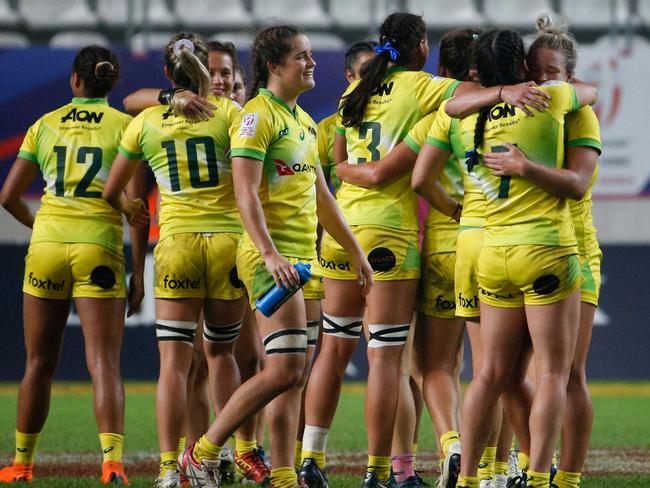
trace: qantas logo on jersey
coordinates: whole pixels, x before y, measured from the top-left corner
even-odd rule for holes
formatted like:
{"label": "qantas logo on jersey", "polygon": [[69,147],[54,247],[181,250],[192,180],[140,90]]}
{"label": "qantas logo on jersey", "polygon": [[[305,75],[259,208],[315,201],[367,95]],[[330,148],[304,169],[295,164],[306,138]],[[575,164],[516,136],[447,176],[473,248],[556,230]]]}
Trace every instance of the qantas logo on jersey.
{"label": "qantas logo on jersey", "polygon": [[89,122],[100,123],[103,117],[104,113],[99,111],[99,113],[91,111],[83,110],[79,110],[75,107],[70,110],[66,115],[61,118],[61,122],[72,121]]}
{"label": "qantas logo on jersey", "polygon": [[392,91],[394,84],[395,83],[391,81],[390,83],[382,83],[376,88],[375,88],[371,94],[373,96],[379,96],[390,95]]}
{"label": "qantas logo on jersey", "polygon": [[489,111],[488,120],[492,121],[508,117],[515,116],[516,112],[515,110],[515,106],[510,105],[506,103],[502,106],[496,106]]}
{"label": "qantas logo on jersey", "polygon": [[309,164],[301,163],[295,163],[290,166],[286,163],[281,160],[277,159],[273,161],[279,176],[290,176],[296,173],[306,172],[311,173],[315,173],[315,168]]}

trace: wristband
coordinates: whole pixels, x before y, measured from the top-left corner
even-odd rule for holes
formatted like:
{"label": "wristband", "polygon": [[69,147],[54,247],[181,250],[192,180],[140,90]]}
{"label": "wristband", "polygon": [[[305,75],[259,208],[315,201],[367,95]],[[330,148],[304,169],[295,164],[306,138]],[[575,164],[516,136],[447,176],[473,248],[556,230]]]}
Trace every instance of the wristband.
{"label": "wristband", "polygon": [[177,88],[170,88],[163,90],[161,90],[158,96],[158,102],[162,105],[168,105],[173,97],[176,93],[184,90],[181,88]]}

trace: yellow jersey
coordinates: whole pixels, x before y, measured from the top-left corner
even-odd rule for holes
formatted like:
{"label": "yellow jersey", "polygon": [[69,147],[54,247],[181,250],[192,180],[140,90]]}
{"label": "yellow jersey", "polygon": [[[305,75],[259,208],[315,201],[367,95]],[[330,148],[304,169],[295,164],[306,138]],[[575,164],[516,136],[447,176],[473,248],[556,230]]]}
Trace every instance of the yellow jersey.
{"label": "yellow jersey", "polygon": [[117,151],[119,140],[132,117],[109,106],[106,99],[73,98],[70,103],[41,117],[28,131],[18,153],[19,157],[38,164],[46,184],[40,207],[35,218],[31,242],[95,243],[121,253],[122,245],[122,219],[120,213],[112,208],[101,196]]}
{"label": "yellow jersey", "polygon": [[[257,160],[263,165],[263,176],[258,194],[262,205],[268,231],[279,253],[288,257],[312,259],[316,257],[316,168],[318,164],[317,138],[316,125],[312,118],[297,105],[293,110],[282,100],[274,96],[271,91],[263,88],[244,107],[240,120],[231,127],[232,157],[245,157]],[[240,246],[246,250],[258,251],[245,231]]]}
{"label": "yellow jersey", "polygon": [[[469,173],[476,173],[480,187],[486,199],[486,230],[482,246],[536,245],[557,246],[571,246],[577,244],[567,201],[549,194],[527,179],[515,176],[497,177],[481,163],[474,165],[469,158],[469,152],[473,150],[474,131],[479,114],[473,114],[458,121],[457,136],[450,139],[453,150],[459,156],[464,153],[464,162]],[[574,87],[566,82],[552,81],[539,87],[552,96],[547,111],[535,113],[531,118],[515,107],[501,102],[491,107],[485,127],[483,144],[478,149],[479,154],[502,150],[504,141],[516,144],[528,158],[538,163],[557,168],[562,167],[564,162],[564,119],[566,114],[580,108]]]}
{"label": "yellow jersey", "polygon": [[[422,71],[408,71],[404,68],[396,67],[390,69],[368,102],[363,121],[358,127],[343,127],[340,113],[337,119],[336,132],[346,137],[348,160],[350,164],[379,160],[384,157],[403,139],[419,119],[437,109],[443,101],[451,96],[459,82],[452,79],[436,77]],[[343,182],[337,195],[339,206],[350,225],[378,225],[397,229],[414,231],[418,229],[417,208],[417,196],[411,188],[411,173],[374,188],[366,188]],[[358,80],[349,86],[344,96],[351,92],[357,86]]]}
{"label": "yellow jersey", "polygon": [[335,196],[341,186],[341,182],[337,175],[333,155],[333,147],[336,124],[337,114],[335,113],[319,121],[317,128],[317,136],[319,161],[325,177],[329,179]]}
{"label": "yellow jersey", "polygon": [[230,145],[229,128],[239,115],[240,107],[229,98],[209,96],[210,101],[216,105],[214,116],[205,121],[193,122],[181,116],[176,116],[170,107],[158,105],[144,110],[130,123],[120,143],[119,152],[131,160],[143,159],[147,161],[153,172],[160,190],[161,202],[159,221],[161,240],[173,234],[192,232],[243,232],[234,196],[231,162],[227,156]]}

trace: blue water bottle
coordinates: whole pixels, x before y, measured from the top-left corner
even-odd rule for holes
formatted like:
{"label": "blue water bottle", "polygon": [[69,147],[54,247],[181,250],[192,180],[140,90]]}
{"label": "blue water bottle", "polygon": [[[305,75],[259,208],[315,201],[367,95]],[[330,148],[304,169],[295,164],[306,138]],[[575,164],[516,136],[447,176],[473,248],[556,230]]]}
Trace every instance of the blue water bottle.
{"label": "blue water bottle", "polygon": [[311,265],[306,263],[298,262],[293,266],[298,272],[300,279],[300,286],[292,288],[287,288],[275,285],[271,288],[261,297],[255,301],[255,305],[260,312],[268,318],[312,278]]}

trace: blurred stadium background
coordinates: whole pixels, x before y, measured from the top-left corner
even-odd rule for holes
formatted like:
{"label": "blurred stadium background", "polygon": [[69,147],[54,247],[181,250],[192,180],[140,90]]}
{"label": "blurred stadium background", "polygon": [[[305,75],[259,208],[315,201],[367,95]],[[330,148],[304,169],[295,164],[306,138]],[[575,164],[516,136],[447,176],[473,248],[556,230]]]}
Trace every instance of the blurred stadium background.
{"label": "blurred stadium background", "polygon": [[[70,97],[68,80],[72,58],[79,47],[92,43],[111,45],[120,52],[122,79],[110,97],[111,104],[121,109],[123,96],[140,87],[167,87],[162,71],[161,48],[174,32],[184,29],[198,31],[210,38],[231,41],[237,46],[243,66],[248,69],[248,49],[257,28],[286,19],[307,29],[315,50],[317,87],[301,97],[301,104],[317,121],[333,112],[345,85],[342,70],[344,48],[354,41],[376,38],[377,27],[387,13],[401,8],[424,15],[433,48],[426,69],[436,72],[438,38],[448,29],[472,26],[507,25],[533,36],[535,20],[540,13],[549,12],[558,24],[566,22],[581,44],[577,76],[599,86],[600,98],[596,108],[600,119],[604,145],[599,179],[595,189],[594,215],[604,253],[602,304],[597,314],[589,370],[592,379],[650,379],[647,350],[650,339],[650,319],[643,304],[650,293],[650,169],[647,154],[647,129],[650,125],[647,90],[650,84],[650,0],[194,0],[0,0],[0,113],[0,183],[4,180],[27,128],[44,113],[66,103]],[[29,231],[0,211],[0,309],[4,321],[0,381],[18,381],[22,375],[24,359],[21,324],[21,281]],[[156,379],[158,363],[154,331],[154,310],[151,289],[141,313],[127,321],[122,368],[126,379]],[[58,378],[65,380],[87,380],[78,317],[72,312]],[[348,372],[351,379],[365,379],[366,368],[362,347]],[[43,182],[34,183],[27,196],[36,209]]]}

